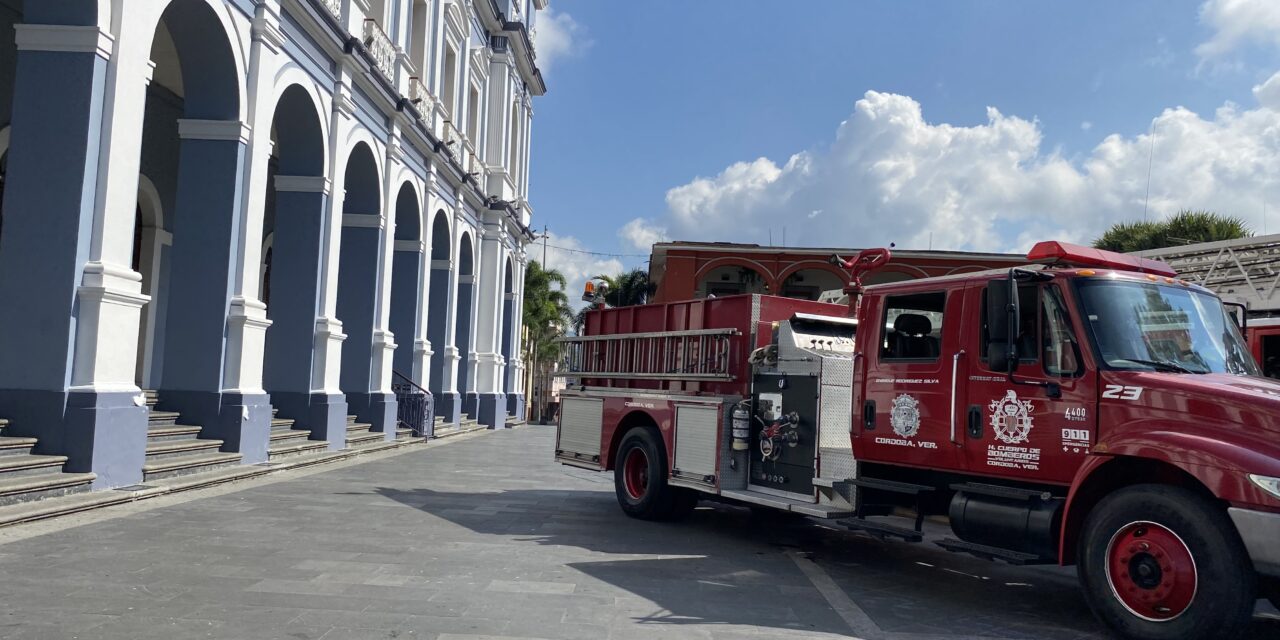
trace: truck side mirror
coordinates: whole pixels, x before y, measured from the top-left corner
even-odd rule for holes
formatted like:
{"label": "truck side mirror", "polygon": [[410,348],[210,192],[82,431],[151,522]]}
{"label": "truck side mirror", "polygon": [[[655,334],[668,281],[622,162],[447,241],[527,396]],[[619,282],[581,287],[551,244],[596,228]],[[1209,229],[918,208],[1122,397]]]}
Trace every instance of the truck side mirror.
{"label": "truck side mirror", "polygon": [[992,281],[987,288],[987,306],[986,310],[989,339],[987,353],[988,364],[992,370],[1012,374],[1017,370],[1019,355],[1016,353],[1019,333],[1019,304],[1016,278],[1011,270],[1007,281]]}

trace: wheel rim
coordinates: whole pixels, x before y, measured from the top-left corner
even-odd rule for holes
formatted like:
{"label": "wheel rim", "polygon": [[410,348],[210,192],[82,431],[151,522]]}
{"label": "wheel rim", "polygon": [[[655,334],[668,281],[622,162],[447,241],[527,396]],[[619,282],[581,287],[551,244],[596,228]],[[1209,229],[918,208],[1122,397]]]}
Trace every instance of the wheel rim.
{"label": "wheel rim", "polygon": [[640,500],[645,496],[648,486],[648,457],[641,447],[634,447],[627,454],[624,464],[624,480],[625,488],[630,498],[634,500]]}
{"label": "wheel rim", "polygon": [[1126,525],[1114,534],[1107,548],[1106,567],[1108,582],[1116,598],[1134,615],[1147,621],[1164,622],[1172,620],[1183,614],[1194,600],[1198,587],[1198,575],[1194,557],[1185,542],[1176,533],[1162,525],[1145,520]]}

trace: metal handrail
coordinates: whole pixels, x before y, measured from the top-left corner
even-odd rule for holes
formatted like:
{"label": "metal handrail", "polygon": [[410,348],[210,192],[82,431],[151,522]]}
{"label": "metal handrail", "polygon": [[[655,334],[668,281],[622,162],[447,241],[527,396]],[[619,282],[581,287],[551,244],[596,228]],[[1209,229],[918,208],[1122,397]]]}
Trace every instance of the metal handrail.
{"label": "metal handrail", "polygon": [[426,437],[433,436],[434,425],[428,410],[428,398],[432,396],[429,391],[420,386],[407,376],[393,370],[393,378],[392,389],[396,396],[397,412],[397,424],[411,429],[415,436]]}
{"label": "metal handrail", "polygon": [[416,383],[409,377],[397,371],[393,370],[392,372],[394,377],[399,379],[414,388],[423,393],[430,393],[429,391]]}

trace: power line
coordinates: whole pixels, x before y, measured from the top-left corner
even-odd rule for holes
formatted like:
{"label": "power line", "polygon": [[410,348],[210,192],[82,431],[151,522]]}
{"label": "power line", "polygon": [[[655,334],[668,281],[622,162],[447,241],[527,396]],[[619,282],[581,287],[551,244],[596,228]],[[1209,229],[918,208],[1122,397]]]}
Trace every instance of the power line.
{"label": "power line", "polygon": [[641,257],[645,258],[650,257],[649,254],[635,254],[613,253],[591,251],[571,248],[553,245],[546,245],[548,248],[575,253],[583,254],[606,257]]}

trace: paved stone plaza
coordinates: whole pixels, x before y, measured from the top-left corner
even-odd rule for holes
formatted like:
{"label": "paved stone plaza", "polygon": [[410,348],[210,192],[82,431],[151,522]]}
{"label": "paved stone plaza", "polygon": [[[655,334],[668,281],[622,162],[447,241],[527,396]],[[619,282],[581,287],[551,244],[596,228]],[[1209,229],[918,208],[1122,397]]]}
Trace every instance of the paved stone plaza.
{"label": "paved stone plaza", "polygon": [[[616,508],[610,476],[563,468],[551,461],[552,427],[530,427],[510,431],[484,432],[350,463],[0,530],[1,638],[296,638],[582,639],[685,638],[708,640],[848,637],[919,639],[946,635],[1006,638],[1103,638],[1076,588],[1074,572],[1053,568],[1017,569],[947,553],[930,545],[882,543],[809,523],[753,517],[747,509],[706,505],[685,523],[657,524],[628,520]],[[1280,637],[1280,615],[1260,606],[1253,637]]]}

